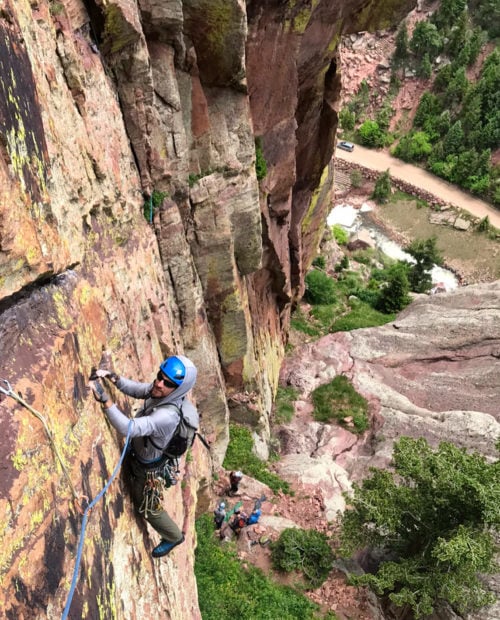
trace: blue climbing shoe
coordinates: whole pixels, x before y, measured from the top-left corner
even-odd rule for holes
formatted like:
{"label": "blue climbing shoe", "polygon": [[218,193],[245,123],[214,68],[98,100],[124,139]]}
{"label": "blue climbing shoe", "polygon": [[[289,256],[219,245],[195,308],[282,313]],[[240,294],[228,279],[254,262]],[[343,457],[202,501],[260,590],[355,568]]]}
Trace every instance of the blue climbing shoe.
{"label": "blue climbing shoe", "polygon": [[183,533],[181,539],[175,542],[171,542],[164,540],[161,541],[160,544],[155,547],[152,552],[152,557],[157,558],[162,557],[166,555],[175,547],[180,544],[184,542],[185,537]]}

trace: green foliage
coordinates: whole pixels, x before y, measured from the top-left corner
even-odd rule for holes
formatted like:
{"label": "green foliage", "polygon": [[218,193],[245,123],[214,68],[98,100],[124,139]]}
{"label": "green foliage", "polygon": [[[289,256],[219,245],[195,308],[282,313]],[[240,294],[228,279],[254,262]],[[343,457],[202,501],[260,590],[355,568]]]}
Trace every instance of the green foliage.
{"label": "green foliage", "polygon": [[51,1],[49,7],[49,11],[51,15],[56,16],[61,15],[64,10],[64,3],[52,0]]}
{"label": "green foliage", "polygon": [[321,333],[320,327],[316,325],[311,323],[307,316],[302,312],[300,308],[297,308],[294,312],[291,317],[291,328],[295,330],[305,334],[311,337],[320,337]]}
{"label": "green foliage", "polygon": [[296,592],[291,588],[278,585],[268,578],[258,569],[252,566],[244,568],[238,560],[236,554],[230,546],[221,544],[214,536],[213,521],[211,515],[206,514],[196,521],[197,545],[195,553],[195,573],[197,584],[199,605],[203,620],[250,620],[258,618],[264,620],[274,620],[278,616],[287,620],[312,620],[319,617],[318,607],[302,594]]}
{"label": "green foliage", "polygon": [[417,67],[417,73],[418,77],[425,79],[429,79],[432,74],[432,64],[429,58],[428,53],[425,53],[421,60],[420,64]]}
{"label": "green foliage", "polygon": [[305,278],[306,291],[305,292],[305,297],[311,304],[331,304],[336,301],[335,290],[335,283],[327,274],[320,270],[314,269],[307,274]]}
{"label": "green foliage", "polygon": [[335,265],[334,272],[339,273],[349,268],[349,260],[347,256],[348,255],[343,255],[339,263]]}
{"label": "green foliage", "polygon": [[262,142],[261,138],[256,138],[255,142],[256,160],[255,165],[257,180],[260,181],[266,177],[267,173],[267,163],[264,157],[262,147]]}
{"label": "green foliage", "polygon": [[400,311],[410,303],[409,291],[408,268],[406,264],[399,262],[388,270],[388,277],[386,285],[381,288],[376,303],[376,308],[386,314],[396,313]]}
{"label": "green foliage", "polygon": [[340,127],[345,131],[351,131],[354,129],[356,120],[356,115],[354,111],[352,111],[348,108],[343,108],[339,114],[339,119]]}
{"label": "green foliage", "polygon": [[396,66],[400,66],[404,64],[408,57],[408,41],[409,43],[408,32],[406,22],[402,22],[396,36],[395,49],[393,56],[393,62]]}
{"label": "green foliage", "polygon": [[350,174],[350,181],[353,188],[360,188],[363,182],[363,176],[360,170],[356,169],[353,169]]}
{"label": "green foliage", "polygon": [[332,228],[333,234],[336,241],[339,245],[346,245],[349,239],[349,235],[348,234],[342,226],[338,224],[335,224]]}
{"label": "green foliage", "polygon": [[234,424],[230,424],[230,440],[223,463],[223,467],[227,470],[240,470],[244,473],[262,482],[270,487],[275,492],[281,490],[285,493],[290,493],[290,485],[275,474],[269,471],[265,462],[260,460],[253,452],[253,442],[251,433],[247,428]]}
{"label": "green foliage", "polygon": [[388,200],[390,196],[391,192],[391,187],[390,174],[388,169],[386,171],[380,174],[377,179],[375,185],[373,192],[371,196],[378,204],[385,204]]}
{"label": "green foliage", "polygon": [[481,219],[477,226],[477,231],[482,232],[488,232],[490,229],[491,225],[488,216],[485,216],[485,217]]}
{"label": "green foliage", "polygon": [[278,386],[277,393],[275,399],[274,413],[275,421],[278,424],[289,422],[292,420],[294,412],[294,401],[298,399],[299,393],[297,389],[291,386]]}
{"label": "green foliage", "polygon": [[436,237],[424,239],[416,239],[408,246],[403,249],[415,259],[416,263],[410,265],[408,272],[408,278],[411,290],[418,293],[425,293],[431,288],[432,284],[431,276],[430,272],[434,264],[439,265],[443,265],[443,258],[436,245]]}
{"label": "green foliage", "polygon": [[443,43],[442,38],[436,26],[428,21],[423,20],[418,22],[415,27],[409,45],[411,49],[417,58],[422,58],[426,53],[430,60],[434,60],[441,51]]}
{"label": "green foliage", "polygon": [[356,550],[369,548],[384,553],[385,558],[373,574],[366,574],[351,580],[358,585],[368,585],[378,594],[387,595],[397,606],[410,606],[417,619],[431,614],[437,601],[446,601],[462,613],[480,608],[494,599],[487,591],[477,575],[491,573],[498,569],[494,559],[495,547],[490,530],[498,528],[500,521],[500,474],[499,461],[491,462],[477,453],[471,454],[445,441],[434,451],[425,440],[403,437],[395,444],[393,459],[394,472],[372,468],[370,477],[364,480],[362,485],[354,484],[354,496],[349,498],[350,507],[342,517],[342,552],[347,556]]}
{"label": "green foliage", "polygon": [[162,205],[163,201],[168,195],[168,193],[157,190],[153,190],[152,195],[144,202],[143,207],[143,213],[145,218],[148,222],[152,222],[153,216],[157,209]]}
{"label": "green foliage", "polygon": [[[362,433],[369,427],[368,412],[368,402],[354,388],[348,379],[342,375],[338,375],[330,383],[320,386],[313,391],[311,395],[314,407],[313,414],[315,420],[323,422],[329,422],[334,419],[343,426],[356,433]],[[353,429],[345,419],[347,418],[352,418]]]}
{"label": "green foliage", "polygon": [[429,156],[432,151],[432,146],[426,133],[422,131],[417,132],[412,132],[402,137],[398,144],[392,152],[395,156],[407,162],[420,161],[424,160]]}
{"label": "green foliage", "polygon": [[326,260],[324,256],[320,255],[314,259],[312,263],[313,267],[315,267],[321,269],[325,269],[326,265]]}
{"label": "green foliage", "polygon": [[385,131],[380,126],[378,122],[373,120],[367,120],[358,128],[358,138],[362,145],[373,148],[380,148],[386,145],[388,141],[388,137]]}
{"label": "green foliage", "polygon": [[308,530],[289,528],[282,531],[277,541],[271,545],[273,567],[279,571],[286,572],[298,571],[302,572],[309,586],[313,588],[319,587],[327,578],[331,570],[334,557],[332,550],[325,535],[315,530]]}
{"label": "green foliage", "polygon": [[340,331],[349,331],[362,328],[381,326],[395,319],[395,314],[385,314],[373,308],[371,304],[375,302],[373,298],[367,303],[362,301],[353,303],[351,311],[335,321],[330,330],[332,333]]}

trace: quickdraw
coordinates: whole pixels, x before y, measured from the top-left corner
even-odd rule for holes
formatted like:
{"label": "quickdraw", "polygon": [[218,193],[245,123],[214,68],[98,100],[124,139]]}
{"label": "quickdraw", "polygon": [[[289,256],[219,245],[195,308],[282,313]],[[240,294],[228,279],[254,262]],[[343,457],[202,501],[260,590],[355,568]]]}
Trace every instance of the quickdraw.
{"label": "quickdraw", "polygon": [[55,443],[53,435],[44,416],[30,405],[17,393],[13,390],[9,381],[5,379],[0,379],[0,382],[4,383],[6,387],[4,388],[0,386],[0,392],[5,395],[14,399],[36,417],[42,424],[54,454],[59,463],[70,488],[78,509],[81,513],[83,512],[82,505],[82,500],[87,498],[76,491],[66,466]]}
{"label": "quickdraw", "polygon": [[163,499],[163,490],[177,484],[177,474],[179,473],[176,462],[172,460],[167,460],[161,467],[153,469],[146,472],[146,480],[143,489],[143,499],[138,511],[146,517],[148,513],[153,515],[161,511],[161,503]]}

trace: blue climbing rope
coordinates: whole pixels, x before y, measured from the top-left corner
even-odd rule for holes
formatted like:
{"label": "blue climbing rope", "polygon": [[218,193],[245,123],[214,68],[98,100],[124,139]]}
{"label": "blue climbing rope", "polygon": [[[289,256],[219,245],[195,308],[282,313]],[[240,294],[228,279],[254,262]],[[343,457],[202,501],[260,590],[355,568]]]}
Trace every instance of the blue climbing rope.
{"label": "blue climbing rope", "polygon": [[134,420],[130,420],[128,426],[125,444],[120,457],[119,461],[110,477],[101,491],[87,507],[84,512],[76,560],[71,586],[61,620],[66,620],[70,609],[74,592],[76,588],[85,537],[85,532],[90,511],[102,497],[108,489],[118,472],[124,460],[128,447],[133,421]]}

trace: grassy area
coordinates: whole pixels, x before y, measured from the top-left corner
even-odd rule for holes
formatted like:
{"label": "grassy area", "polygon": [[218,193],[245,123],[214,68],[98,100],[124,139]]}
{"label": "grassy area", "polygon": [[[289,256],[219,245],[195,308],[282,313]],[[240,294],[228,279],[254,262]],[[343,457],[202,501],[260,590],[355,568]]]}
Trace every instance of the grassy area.
{"label": "grassy area", "polygon": [[[312,393],[312,399],[314,407],[313,415],[315,419],[321,422],[329,422],[332,420],[336,420],[345,427],[358,433],[364,432],[369,427],[368,412],[368,403],[365,398],[358,393],[347,378],[342,375],[338,375],[330,383],[322,385],[315,389]],[[354,429],[345,421],[345,418],[352,418],[352,422]]]}
{"label": "grassy area", "polygon": [[444,256],[447,265],[471,277],[477,278],[483,275],[482,280],[494,280],[500,278],[500,262],[499,241],[489,238],[487,234],[471,231],[460,231],[448,226],[429,223],[429,213],[428,208],[421,206],[426,203],[408,197],[401,193],[396,193],[390,202],[377,211],[377,215],[389,228],[393,228],[411,239],[437,237],[437,246]]}
{"label": "grassy area", "polygon": [[286,493],[290,493],[290,487],[288,483],[269,470],[266,463],[258,458],[253,452],[253,443],[251,432],[245,427],[234,424],[230,424],[230,440],[223,463],[223,467],[228,470],[240,470],[244,473],[262,482],[271,488],[275,492],[280,490]]}
{"label": "grassy area", "polygon": [[367,303],[360,301],[353,301],[351,307],[351,311],[338,319],[331,325],[330,332],[347,331],[362,328],[380,326],[395,319],[396,314],[385,314],[378,311],[373,308]]}
{"label": "grassy area", "polygon": [[199,606],[203,620],[275,620],[279,618],[285,620],[311,620],[317,618],[327,618],[334,620],[333,615],[324,616],[319,613],[319,607],[303,595],[290,588],[276,584],[260,570],[252,566],[244,568],[238,560],[233,547],[226,543],[223,547],[214,536],[214,527],[211,515],[204,515],[196,521],[197,545],[195,556],[195,573],[197,582]]}

